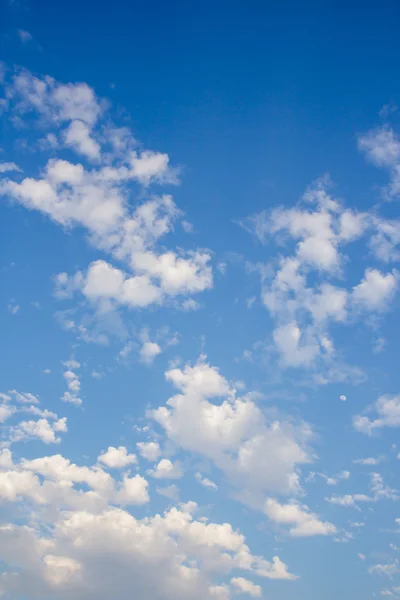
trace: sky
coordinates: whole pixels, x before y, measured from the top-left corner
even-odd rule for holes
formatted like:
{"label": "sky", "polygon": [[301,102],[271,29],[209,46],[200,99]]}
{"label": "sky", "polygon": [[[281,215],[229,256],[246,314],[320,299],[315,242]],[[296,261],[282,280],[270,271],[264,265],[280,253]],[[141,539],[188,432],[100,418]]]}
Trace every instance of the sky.
{"label": "sky", "polygon": [[399,3],[385,0],[379,3],[303,2],[157,2],[149,4],[116,0],[110,5],[91,1],[3,0],[0,9],[0,332],[0,596],[6,600],[227,600],[259,598],[278,600],[400,598],[400,378],[398,364],[400,261],[400,154]]}

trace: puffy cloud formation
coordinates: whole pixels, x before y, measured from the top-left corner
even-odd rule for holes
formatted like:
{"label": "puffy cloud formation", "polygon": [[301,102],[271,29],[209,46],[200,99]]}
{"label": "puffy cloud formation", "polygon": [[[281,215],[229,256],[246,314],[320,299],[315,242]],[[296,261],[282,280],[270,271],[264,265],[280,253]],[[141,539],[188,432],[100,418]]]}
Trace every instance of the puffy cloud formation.
{"label": "puffy cloud formation", "polygon": [[361,415],[356,415],[353,419],[353,427],[358,431],[370,435],[376,430],[386,427],[400,427],[400,396],[396,395],[384,395],[379,397],[374,406],[377,416],[375,419],[370,419],[369,417]]}
{"label": "puffy cloud formation", "polygon": [[149,461],[154,462],[157,460],[160,455],[161,451],[160,447],[158,442],[137,442],[137,446],[142,457]]}
{"label": "puffy cloud formation", "polygon": [[151,412],[151,417],[161,425],[169,439],[180,448],[212,460],[235,487],[245,490],[245,501],[261,505],[263,492],[268,492],[288,494],[299,490],[299,466],[313,460],[308,445],[312,437],[310,427],[304,423],[268,419],[249,396],[238,398],[235,390],[216,368],[209,365],[203,356],[194,366],[187,364],[183,369],[175,368],[166,372],[166,379],[179,389],[179,393],[168,400],[166,404]]}
{"label": "puffy cloud formation", "polygon": [[[156,597],[161,594],[166,600],[214,598],[214,578],[240,571],[271,579],[296,579],[277,556],[271,562],[251,554],[243,536],[227,523],[219,524],[195,519],[196,504],[192,502],[172,508],[161,515],[138,518],[124,508],[149,502],[147,481],[139,475],[132,478],[125,475],[122,480],[115,480],[99,466],[79,466],[60,455],[49,456],[13,463],[10,450],[3,450],[0,456],[0,501],[6,502],[12,512],[14,506],[26,514],[27,524],[3,523],[0,528],[0,557],[5,566],[0,582],[2,593],[17,596],[28,594],[34,599],[49,595],[54,598],[72,597],[83,600],[92,597],[105,599],[116,593],[120,599]],[[256,591],[260,587],[243,578],[233,578],[231,584],[235,590]],[[104,454],[115,464],[115,447]]]}
{"label": "puffy cloud formation", "polygon": [[384,191],[386,196],[390,198],[398,198],[400,191],[400,142],[399,138],[390,126],[384,125],[385,126],[373,129],[359,137],[359,148],[375,166],[387,169],[390,174],[390,183]]}
{"label": "puffy cloud formation", "polygon": [[310,512],[307,506],[302,506],[297,503],[279,504],[275,499],[269,498],[266,503],[265,507],[265,511],[268,517],[273,521],[279,524],[284,524],[290,526],[289,532],[291,536],[298,537],[306,537],[318,535],[327,535],[336,533],[336,527],[331,523],[322,521],[314,514]]}
{"label": "puffy cloud formation", "polygon": [[183,473],[179,462],[172,463],[169,459],[163,457],[159,462],[154,469],[149,471],[149,474],[153,477],[159,479],[178,479],[182,477]]}
{"label": "puffy cloud formation", "polygon": [[[398,286],[398,271],[384,272],[377,268],[367,268],[360,282],[343,285],[346,256],[343,249],[350,244],[367,236],[370,251],[377,260],[388,262],[398,259],[397,247],[400,242],[400,222],[381,218],[374,213],[356,212],[346,208],[330,194],[331,183],[325,176],[309,187],[300,202],[293,208],[278,208],[253,215],[241,224],[263,244],[275,242],[280,246],[274,269],[261,269],[262,281],[261,300],[273,319],[274,327],[272,334],[273,344],[282,365],[287,367],[320,368],[327,365],[329,378],[344,379],[344,369],[339,367],[332,369],[335,359],[335,347],[330,334],[330,324],[348,322],[374,312],[381,312],[388,309]],[[285,254],[286,245],[290,248],[294,246],[294,251]],[[340,280],[340,285],[332,283],[335,278]],[[355,375],[350,368],[348,376]]]}
{"label": "puffy cloud formation", "polygon": [[[169,298],[191,295],[212,288],[213,282],[209,251],[198,249],[187,252],[180,250],[162,250],[157,247],[160,238],[172,231],[175,221],[182,216],[170,195],[151,195],[132,208],[131,197],[135,184],[146,188],[152,184],[177,184],[177,170],[170,167],[168,155],[139,148],[129,129],[112,126],[103,127],[108,107],[87,84],[62,84],[49,77],[39,78],[25,70],[15,73],[6,83],[6,110],[13,114],[35,118],[42,129],[52,128],[53,147],[67,146],[94,165],[90,166],[53,157],[42,167],[40,177],[30,176],[16,179],[3,178],[0,183],[0,193],[30,209],[42,212],[64,228],[83,227],[88,232],[91,243],[98,248],[107,252],[113,258],[126,264],[127,272],[104,260],[98,260],[91,263],[86,271],[70,275],[61,272],[56,279],[56,291],[59,296],[67,296],[78,291],[91,302],[101,303],[103,311],[111,303],[135,308],[164,303]],[[2,173],[15,171],[17,167],[11,163],[3,163]]]}
{"label": "puffy cloud formation", "polygon": [[[20,441],[39,440],[46,444],[60,443],[61,439],[59,434],[67,432],[67,417],[59,418],[57,414],[46,409],[42,410],[38,405],[40,404],[38,397],[30,393],[21,393],[16,390],[11,390],[6,394],[0,392],[0,423],[4,423],[3,440],[7,443]],[[26,414],[37,417],[37,419],[21,420],[17,423],[15,419],[22,414]]]}
{"label": "puffy cloud formation", "polygon": [[136,454],[129,454],[127,448],[123,446],[120,446],[117,448],[110,446],[107,451],[102,453],[97,460],[105,465],[111,469],[116,469],[123,468],[129,465],[135,464],[137,461]]}

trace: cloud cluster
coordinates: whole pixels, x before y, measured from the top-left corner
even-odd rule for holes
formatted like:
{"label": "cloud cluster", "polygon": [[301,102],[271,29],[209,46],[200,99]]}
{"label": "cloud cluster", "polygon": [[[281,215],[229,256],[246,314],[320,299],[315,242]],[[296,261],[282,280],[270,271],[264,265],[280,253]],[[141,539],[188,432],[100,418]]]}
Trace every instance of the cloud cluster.
{"label": "cloud cluster", "polygon": [[[19,441],[39,440],[46,444],[60,443],[61,439],[59,434],[67,432],[67,417],[59,418],[57,414],[46,409],[42,410],[39,406],[40,403],[38,397],[30,393],[21,393],[16,390],[11,390],[6,394],[0,392],[0,423],[4,423],[2,437],[3,443],[7,444]],[[18,417],[24,414],[28,414],[39,418],[18,421]]]}
{"label": "cloud cluster", "polygon": [[[329,193],[330,181],[325,177],[311,185],[295,208],[279,208],[258,213],[241,224],[264,244],[273,241],[278,244],[280,252],[275,262],[274,270],[262,268],[262,302],[274,320],[273,343],[282,365],[293,367],[315,367],[323,362],[332,364],[335,353],[335,348],[328,326],[335,323],[349,323],[362,316],[387,310],[398,286],[398,274],[396,270],[382,271],[378,268],[366,268],[362,280],[343,287],[346,246],[368,235],[370,252],[378,259],[385,262],[397,259],[393,252],[400,239],[400,223],[383,219],[374,214],[357,212],[346,208]],[[332,279],[341,279],[341,285],[333,284]],[[290,248],[285,255],[284,248]]]}
{"label": "cloud cluster", "polygon": [[[13,116],[36,118],[38,126],[42,130],[51,129],[55,148],[68,147],[85,159],[85,163],[68,161],[63,158],[51,158],[43,165],[40,175],[15,178],[3,178],[0,182],[0,193],[31,210],[39,211],[65,228],[80,227],[87,231],[92,244],[126,266],[125,271],[102,259],[92,262],[86,271],[70,275],[61,272],[56,278],[56,292],[60,297],[79,292],[103,311],[113,306],[125,306],[135,308],[165,303],[168,299],[191,295],[211,288],[213,284],[212,270],[209,264],[212,255],[206,250],[167,250],[159,247],[160,238],[173,230],[175,221],[182,216],[170,195],[157,196],[146,191],[151,184],[177,184],[177,170],[170,167],[168,155],[140,148],[129,130],[110,125],[107,113],[107,103],[98,99],[93,90],[85,84],[62,84],[49,77],[39,78],[24,70],[16,73],[6,81],[6,109]],[[2,172],[16,170],[16,165],[4,163]],[[135,193],[142,199],[133,205],[132,197]]]}
{"label": "cloud cluster", "polygon": [[375,419],[371,419],[367,416],[363,415],[356,415],[353,419],[353,428],[357,431],[370,435],[375,431],[387,427],[391,427],[393,428],[400,427],[400,395],[384,395],[379,397],[374,406],[377,416]]}
{"label": "cloud cluster", "polygon": [[[0,558],[5,566],[0,579],[1,593],[19,596],[28,593],[32,599],[50,596],[57,599],[72,597],[83,600],[90,598],[106,599],[115,594],[121,599],[159,597],[174,600],[214,598],[217,586],[225,591],[225,598],[230,598],[231,591],[243,590],[258,595],[259,586],[244,578],[236,577],[222,585],[214,580],[240,571],[269,579],[296,579],[277,556],[270,562],[261,557],[251,554],[244,537],[227,523],[219,524],[194,518],[198,506],[192,502],[176,506],[162,514],[138,518],[124,507],[149,503],[148,482],[138,474],[132,477],[126,471],[118,481],[99,466],[79,466],[60,455],[46,456],[14,463],[10,450],[0,451],[0,501],[6,502],[11,513],[14,505],[19,511],[18,523],[3,523],[0,528]],[[124,447],[112,448],[99,456],[99,461],[112,468],[126,467],[133,462]],[[25,515],[26,523],[21,524],[21,515]]]}
{"label": "cloud cluster", "polygon": [[179,448],[211,460],[224,474],[235,488],[242,490],[241,495],[242,500],[261,508],[264,492],[284,494],[296,493],[299,489],[299,467],[313,459],[308,445],[312,438],[312,431],[306,423],[268,418],[249,396],[237,397],[235,388],[220,374],[217,368],[210,366],[203,355],[194,366],[187,364],[183,369],[175,368],[166,372],[166,379],[179,389],[179,393],[170,398],[165,405],[151,411],[150,415],[163,429],[168,439]]}

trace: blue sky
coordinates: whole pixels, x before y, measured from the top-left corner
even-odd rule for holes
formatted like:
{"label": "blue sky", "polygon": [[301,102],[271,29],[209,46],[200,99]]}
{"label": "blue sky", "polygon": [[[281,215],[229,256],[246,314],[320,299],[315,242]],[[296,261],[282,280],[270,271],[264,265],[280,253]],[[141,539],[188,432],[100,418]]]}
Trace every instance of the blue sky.
{"label": "blue sky", "polygon": [[266,3],[156,3],[148,6],[116,0],[111,7],[91,3],[14,0],[1,5],[0,302],[1,351],[0,400],[0,592],[7,599],[183,600],[269,598],[274,600],[400,597],[399,482],[400,383],[397,365],[400,239],[400,159],[398,3],[367,5],[312,2],[270,6]]}

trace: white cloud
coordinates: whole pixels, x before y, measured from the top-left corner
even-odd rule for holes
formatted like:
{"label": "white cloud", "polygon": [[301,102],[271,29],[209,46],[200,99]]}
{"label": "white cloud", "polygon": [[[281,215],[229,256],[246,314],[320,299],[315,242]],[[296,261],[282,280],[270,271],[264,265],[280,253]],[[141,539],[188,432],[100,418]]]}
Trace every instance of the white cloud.
{"label": "white cloud", "polygon": [[79,120],[75,120],[70,123],[68,128],[65,132],[65,141],[66,145],[72,147],[79,153],[90,159],[95,161],[100,159],[100,145],[90,136],[90,129],[87,124]]}
{"label": "white cloud", "polygon": [[371,502],[374,500],[370,496],[363,494],[347,494],[342,496],[334,496],[326,499],[329,503],[338,505],[346,507],[357,507],[357,503],[364,502]]}
{"label": "white cloud", "polygon": [[21,170],[15,163],[11,162],[0,162],[0,173],[5,173],[10,171],[14,171],[21,172]]}
{"label": "white cloud", "polygon": [[[264,244],[272,241],[278,248],[275,259],[268,253],[268,264],[255,268],[260,272],[262,285],[261,300],[273,319],[273,345],[268,340],[265,346],[268,354],[275,350],[279,358],[281,366],[312,369],[318,372],[313,381],[319,385],[332,381],[358,378],[359,368],[343,364],[336,352],[334,341],[330,332],[331,324],[336,322],[353,324],[357,319],[361,319],[363,311],[380,312],[386,309],[397,288],[397,271],[383,273],[375,267],[367,267],[363,280],[353,288],[346,282],[348,258],[344,252],[345,247],[365,236],[365,241],[375,258],[388,262],[396,259],[396,251],[400,257],[400,226],[398,221],[381,218],[374,212],[357,212],[346,208],[330,194],[331,184],[328,177],[323,177],[310,186],[299,203],[293,208],[280,207],[254,215],[241,224]],[[340,286],[333,283],[333,278],[340,280]]]}
{"label": "white cloud", "polygon": [[385,125],[381,127],[374,129],[359,137],[359,148],[375,166],[388,169],[390,174],[390,182],[385,192],[389,199],[398,197],[400,190],[400,142],[398,137],[391,127]]}
{"label": "white cloud", "polygon": [[214,482],[209,479],[205,477],[203,477],[201,473],[197,472],[195,476],[198,482],[205,487],[210,488],[216,490],[218,489],[218,487]]}
{"label": "white cloud", "polygon": [[280,504],[274,499],[270,498],[266,501],[265,508],[265,512],[271,520],[279,524],[291,525],[289,532],[292,537],[305,537],[319,535],[330,535],[336,533],[336,528],[332,523],[321,521],[316,514],[309,512],[308,506],[303,506],[294,502],[287,504]]}
{"label": "white cloud", "polygon": [[172,463],[169,459],[164,458],[159,461],[154,470],[147,471],[151,476],[158,479],[178,479],[183,476],[183,472],[181,466],[179,462]]}
{"label": "white cloud", "polygon": [[356,459],[352,461],[354,464],[358,464],[370,466],[374,466],[382,462],[382,458],[368,457],[367,458],[357,459]]}
{"label": "white cloud", "polygon": [[391,562],[386,564],[376,564],[372,566],[368,569],[368,573],[382,575],[386,576],[392,580],[393,576],[400,572],[398,561],[395,560]]}
{"label": "white cloud", "polygon": [[116,469],[123,468],[129,465],[137,463],[137,459],[135,454],[129,454],[126,447],[122,446],[116,447],[109,446],[107,450],[98,457],[98,461],[101,462],[111,469]]}
{"label": "white cloud", "polygon": [[77,374],[71,369],[80,369],[80,364],[76,361],[72,359],[69,361],[65,361],[64,364],[69,369],[66,371],[64,371],[63,375],[67,383],[68,390],[64,392],[63,396],[61,398],[62,401],[73,404],[77,406],[82,405],[82,400],[79,396],[81,387],[80,380]]}
{"label": "white cloud", "polygon": [[306,366],[311,364],[319,354],[321,348],[310,330],[302,333],[296,321],[292,321],[273,330],[273,337],[276,347],[282,358],[283,363],[288,366]]}
{"label": "white cloud", "polygon": [[53,422],[51,422],[47,419],[43,418],[36,421],[31,420],[29,421],[21,421],[18,425],[13,428],[13,434],[12,439],[15,441],[28,440],[36,438],[47,444],[54,443],[60,443],[61,439],[56,433],[63,433],[67,431],[67,420],[65,416]]}
{"label": "white cloud", "polygon": [[246,579],[242,577],[236,577],[231,579],[231,584],[235,592],[239,594],[245,594],[252,597],[261,597],[262,591],[261,586],[257,585]]}
{"label": "white cloud", "polygon": [[39,400],[37,396],[28,392],[18,392],[17,390],[13,389],[14,390],[9,390],[8,394],[10,394],[13,398],[15,402],[23,404],[39,404]]}
{"label": "white cloud", "polygon": [[[1,465],[8,470],[0,472],[0,494],[5,501],[19,503],[19,521],[25,516],[27,524],[4,523],[0,527],[0,559],[3,565],[2,590],[9,595],[67,597],[84,600],[89,596],[105,600],[117,594],[121,600],[127,600],[134,594],[138,600],[161,596],[167,600],[204,600],[222,596],[215,590],[231,588],[257,594],[257,587],[238,575],[239,571],[270,579],[296,579],[276,555],[271,562],[250,552],[243,535],[226,522],[221,524],[193,518],[198,506],[192,502],[172,508],[164,513],[138,518],[124,509],[124,505],[136,506],[148,502],[147,483],[140,475],[117,482],[99,467],[81,467],[58,455],[23,461],[14,465],[8,455]],[[40,526],[40,514],[46,508],[46,528]],[[89,486],[89,492],[79,488],[82,482]]]}
{"label": "white cloud", "polygon": [[10,314],[14,315],[18,314],[20,310],[20,306],[14,302],[10,302],[8,305],[8,310],[10,313]]}
{"label": "white cloud", "polygon": [[395,293],[397,286],[397,271],[391,273],[383,274],[378,269],[366,269],[364,279],[358,285],[353,288],[352,297],[354,303],[369,310],[384,310]]}
{"label": "white cloud", "polygon": [[326,501],[330,503],[345,507],[353,507],[359,509],[358,503],[365,503],[376,502],[383,499],[387,499],[398,500],[400,497],[397,491],[385,485],[382,476],[378,473],[374,472],[370,474],[370,485],[371,495],[357,493],[353,494],[348,494],[341,496],[333,496],[329,498],[325,498]]}
{"label": "white cloud", "polygon": [[154,462],[160,457],[161,451],[159,444],[156,442],[137,442],[137,446],[142,457],[149,461]]}
{"label": "white cloud", "polygon": [[161,353],[161,348],[157,343],[149,341],[145,341],[140,351],[140,360],[145,364],[150,364],[154,361],[155,357]]}
{"label": "white cloud", "polygon": [[149,502],[148,485],[147,480],[138,474],[133,477],[124,476],[123,482],[115,496],[115,500],[122,505],[141,505]]}
{"label": "white cloud", "polygon": [[4,404],[0,406],[0,423],[3,423],[13,415],[15,411],[15,407]]}
{"label": "white cloud", "polygon": [[58,295],[66,297],[80,290],[88,300],[99,303],[106,299],[120,306],[139,307],[162,303],[181,295],[188,296],[211,288],[213,284],[210,252],[201,249],[169,251],[156,248],[160,238],[173,230],[176,219],[183,217],[170,196],[152,196],[147,200],[133,205],[127,184],[133,180],[145,186],[155,183],[177,183],[177,169],[170,168],[168,155],[144,149],[138,151],[136,142],[127,128],[119,129],[113,126],[101,127],[101,121],[106,105],[97,98],[93,90],[85,84],[60,84],[50,77],[38,78],[22,70],[12,78],[7,88],[7,98],[10,111],[22,116],[26,112],[38,116],[40,125],[60,129],[59,139],[85,158],[96,161],[96,167],[91,169],[63,159],[50,159],[42,169],[40,178],[27,177],[20,181],[5,178],[0,183],[0,192],[31,210],[38,210],[63,227],[81,226],[87,230],[90,241],[95,247],[110,254],[116,260],[125,262],[127,271],[118,269],[105,260],[93,261],[86,272],[70,276],[62,272],[56,279]]}
{"label": "white cloud", "polygon": [[[306,423],[297,423],[268,419],[249,397],[236,398],[234,389],[215,367],[211,367],[202,356],[194,366],[187,365],[182,369],[176,368],[166,372],[166,378],[178,388],[179,393],[168,400],[166,405],[150,412],[150,416],[162,426],[169,439],[179,447],[211,459],[218,468],[222,470],[234,486],[245,491],[246,501],[262,505],[262,493],[266,491],[289,493],[299,490],[299,466],[312,460],[308,446],[313,434]],[[211,402],[210,398],[219,398],[218,404]]]}
{"label": "white cloud", "polygon": [[374,406],[375,410],[377,414],[377,418],[371,420],[368,416],[356,415],[353,419],[353,427],[358,431],[370,435],[376,430],[386,427],[400,427],[400,396],[394,395],[384,395],[379,397]]}
{"label": "white cloud", "polygon": [[32,36],[28,31],[19,29],[18,28],[17,33],[19,38],[22,43],[24,44],[29,42],[32,41],[33,37]]}

